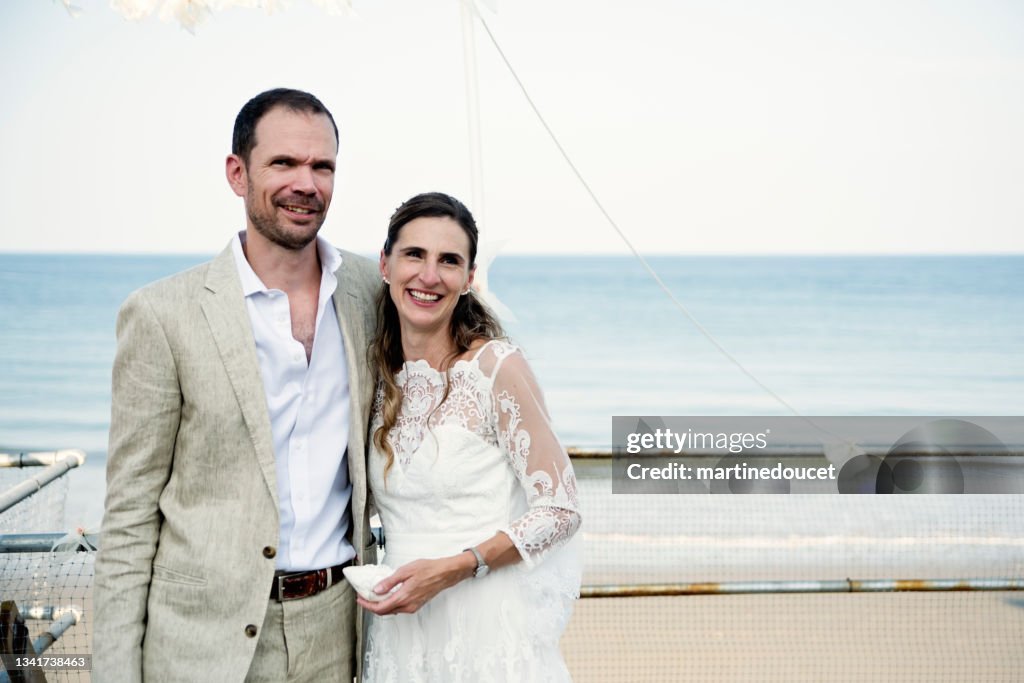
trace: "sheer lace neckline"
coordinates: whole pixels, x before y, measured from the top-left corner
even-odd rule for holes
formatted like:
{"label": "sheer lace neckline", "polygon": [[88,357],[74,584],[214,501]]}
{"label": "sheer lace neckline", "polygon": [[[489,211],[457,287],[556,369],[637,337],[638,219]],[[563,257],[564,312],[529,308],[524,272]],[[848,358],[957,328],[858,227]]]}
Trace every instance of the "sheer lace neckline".
{"label": "sheer lace neckline", "polygon": [[[422,374],[428,372],[443,377],[446,373],[435,368],[425,359],[417,359],[404,361],[402,366],[396,374],[396,379],[400,385],[403,379],[410,374]],[[454,372],[464,367],[479,366],[479,359],[483,351],[490,345],[495,343],[500,340],[492,339],[481,345],[471,357],[457,359],[449,368],[450,372]]]}

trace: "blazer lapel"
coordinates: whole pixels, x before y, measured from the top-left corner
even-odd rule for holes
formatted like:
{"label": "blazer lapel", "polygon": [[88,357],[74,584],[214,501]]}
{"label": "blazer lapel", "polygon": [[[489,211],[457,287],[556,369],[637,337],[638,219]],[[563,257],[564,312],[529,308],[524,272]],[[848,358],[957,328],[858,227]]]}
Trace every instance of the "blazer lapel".
{"label": "blazer lapel", "polygon": [[356,290],[351,274],[347,273],[344,261],[335,273],[338,283],[334,303],[343,336],[351,379],[351,385],[358,389],[352,392],[354,398],[359,394],[359,407],[362,408],[364,390],[368,374],[366,355],[368,348],[368,341],[363,323],[366,316],[362,309],[363,305]]}
{"label": "blazer lapel", "polygon": [[264,390],[250,321],[230,244],[211,264],[205,285],[207,291],[201,306],[212,333],[222,361],[237,398],[259,464],[275,504],[275,508],[279,507],[277,491],[272,435]]}

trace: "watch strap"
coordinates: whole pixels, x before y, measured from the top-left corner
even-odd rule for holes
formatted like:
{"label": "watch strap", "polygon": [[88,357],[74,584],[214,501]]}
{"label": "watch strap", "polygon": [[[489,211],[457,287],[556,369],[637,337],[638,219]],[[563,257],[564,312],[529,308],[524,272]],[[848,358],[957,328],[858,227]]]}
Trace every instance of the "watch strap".
{"label": "watch strap", "polygon": [[473,573],[474,578],[484,576],[489,571],[489,567],[481,554],[476,547],[469,547],[464,550],[472,553],[477,561],[477,566]]}

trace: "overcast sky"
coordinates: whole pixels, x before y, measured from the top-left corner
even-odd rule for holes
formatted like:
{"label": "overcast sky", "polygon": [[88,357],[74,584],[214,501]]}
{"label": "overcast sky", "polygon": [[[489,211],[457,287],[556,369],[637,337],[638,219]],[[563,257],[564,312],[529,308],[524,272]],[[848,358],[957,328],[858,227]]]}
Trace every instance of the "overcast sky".
{"label": "overcast sky", "polygon": [[[505,0],[484,16],[569,154],[630,239],[647,253],[1024,253],[1024,4],[1013,0],[944,2],[688,0]],[[232,9],[216,13],[192,34],[155,17],[130,23],[103,1],[76,0],[84,11],[73,19],[57,0],[4,0],[0,5],[0,237],[0,251],[216,253],[244,223],[242,205],[225,184],[223,166],[234,116],[249,96],[281,84],[313,91],[332,109],[341,129],[340,170],[325,235],[338,245],[371,254],[380,248],[388,216],[397,204],[419,191],[442,190],[471,201],[461,21],[457,0],[362,0],[354,16],[331,16],[304,0],[269,16],[260,10]],[[482,30],[477,26],[487,239],[505,241],[504,252],[627,252],[564,164]]]}

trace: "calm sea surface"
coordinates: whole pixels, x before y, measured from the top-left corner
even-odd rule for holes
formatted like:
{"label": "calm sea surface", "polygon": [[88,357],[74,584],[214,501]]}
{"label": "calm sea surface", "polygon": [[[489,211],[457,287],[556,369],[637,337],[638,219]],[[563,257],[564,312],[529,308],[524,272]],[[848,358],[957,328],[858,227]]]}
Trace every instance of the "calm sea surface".
{"label": "calm sea surface", "polygon": [[[672,291],[715,338],[760,380],[802,413],[825,415],[1024,415],[1024,256],[937,256],[933,257],[653,257],[650,262]],[[633,257],[501,257],[496,260],[489,275],[492,289],[517,318],[508,325],[514,340],[524,347],[543,386],[558,431],[567,445],[609,447],[612,414],[782,415],[783,407],[738,370],[677,310]],[[89,452],[89,464],[73,478],[68,518],[96,527],[101,509],[116,313],[121,302],[134,288],[207,259],[199,256],[0,255],[0,450],[45,450],[73,446]],[[652,502],[638,518],[664,519],[669,513]],[[635,536],[605,539],[610,547],[635,542]],[[751,558],[765,553],[754,547]]]}

